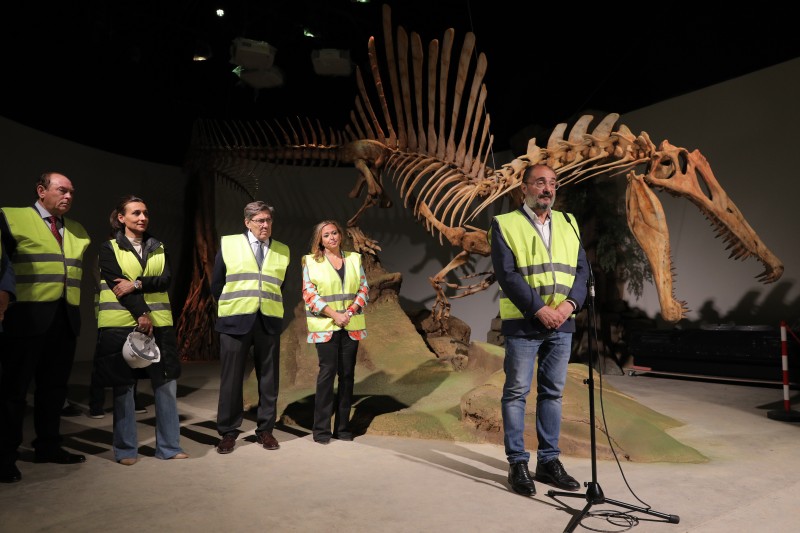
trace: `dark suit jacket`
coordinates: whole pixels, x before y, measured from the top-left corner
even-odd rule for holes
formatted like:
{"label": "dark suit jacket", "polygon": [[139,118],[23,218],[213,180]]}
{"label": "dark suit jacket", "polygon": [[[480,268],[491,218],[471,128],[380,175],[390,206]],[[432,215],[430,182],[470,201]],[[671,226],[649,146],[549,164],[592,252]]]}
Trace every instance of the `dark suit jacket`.
{"label": "dark suit jacket", "polygon": [[[16,302],[7,309],[3,323],[4,334],[11,336],[32,336],[39,335],[48,330],[58,312],[65,312],[74,335],[79,336],[81,324],[80,307],[67,304],[65,299],[49,302]],[[3,253],[8,255],[13,265],[17,244],[11,233],[4,215],[0,219],[0,232],[2,232],[2,241]]]}
{"label": "dark suit jacket", "polygon": [[[259,312],[250,314],[230,316],[228,317],[217,317],[215,328],[217,332],[234,335],[241,335],[250,332],[255,324],[257,319],[261,320],[267,332],[271,334],[280,334],[282,330],[283,319],[275,317],[265,316]],[[222,255],[221,247],[217,253],[213,270],[211,285],[211,292],[216,301],[218,301],[222,293],[225,283],[227,270]],[[247,232],[243,232],[243,237],[247,239]],[[283,283],[280,289],[283,290]]]}

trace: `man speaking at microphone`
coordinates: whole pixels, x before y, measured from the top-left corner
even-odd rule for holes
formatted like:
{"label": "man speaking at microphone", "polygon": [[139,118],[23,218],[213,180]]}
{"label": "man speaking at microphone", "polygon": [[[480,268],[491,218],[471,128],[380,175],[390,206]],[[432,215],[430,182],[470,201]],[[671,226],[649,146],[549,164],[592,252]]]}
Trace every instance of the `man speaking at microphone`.
{"label": "man speaking at microphone", "polygon": [[[577,491],[580,484],[567,473],[559,459],[560,451],[558,446],[561,426],[562,398],[571,351],[572,334],[575,330],[574,316],[586,299],[589,268],[573,216],[552,209],[557,187],[557,178],[553,169],[543,164],[535,164],[525,169],[521,190],[524,195],[524,204],[515,211],[494,217],[489,234],[492,263],[501,291],[499,303],[505,346],[504,370],[505,380],[501,402],[505,450],[509,464],[508,482],[515,492],[529,497],[536,493],[534,479],[564,490]],[[538,359],[536,410],[537,463],[533,479],[528,468],[530,454],[525,448],[524,439],[526,400],[531,388],[537,354]]]}

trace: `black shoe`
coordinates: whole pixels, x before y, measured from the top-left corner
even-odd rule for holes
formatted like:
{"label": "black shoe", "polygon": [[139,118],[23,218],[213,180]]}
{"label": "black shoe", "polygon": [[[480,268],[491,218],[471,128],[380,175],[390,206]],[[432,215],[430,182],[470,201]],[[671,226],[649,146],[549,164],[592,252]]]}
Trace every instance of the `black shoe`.
{"label": "black shoe", "polygon": [[327,445],[330,443],[330,439],[322,439],[316,440],[315,438],[315,442],[319,444],[326,445]]}
{"label": "black shoe", "polygon": [[11,463],[0,466],[0,483],[13,483],[21,481],[21,473],[14,463]]}
{"label": "black shoe", "polygon": [[510,464],[508,477],[508,481],[512,489],[519,494],[530,496],[535,495],[536,493],[535,485],[528,469],[528,462],[519,462],[517,463]]}
{"label": "black shoe", "polygon": [[534,478],[538,481],[556,486],[558,488],[569,491],[576,491],[580,488],[580,484],[571,476],[567,474],[560,460],[557,459],[544,463],[537,462]]}
{"label": "black shoe", "polygon": [[90,418],[95,419],[100,419],[104,418],[105,412],[104,414],[104,409],[101,407],[90,407],[90,408],[89,412],[87,416]]}
{"label": "black shoe", "polygon": [[341,441],[353,441],[353,435],[350,433],[341,433],[337,435],[334,435],[334,438]]}
{"label": "black shoe", "polygon": [[34,462],[39,463],[73,464],[83,463],[86,459],[84,455],[70,453],[62,448],[54,448],[56,449],[45,451],[36,451],[35,453]]}
{"label": "black shoe", "polygon": [[142,414],[147,413],[147,408],[141,405],[135,405],[135,409],[134,410],[136,414]]}
{"label": "black shoe", "polygon": [[75,405],[71,403],[67,403],[66,405],[62,407],[61,416],[68,417],[80,416],[84,413],[80,408]]}

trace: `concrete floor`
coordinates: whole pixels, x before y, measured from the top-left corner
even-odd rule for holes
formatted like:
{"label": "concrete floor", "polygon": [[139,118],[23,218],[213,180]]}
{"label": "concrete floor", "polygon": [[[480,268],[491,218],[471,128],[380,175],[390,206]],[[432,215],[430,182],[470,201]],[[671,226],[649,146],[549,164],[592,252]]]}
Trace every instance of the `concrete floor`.
{"label": "concrete floor", "polygon": [[[99,421],[85,416],[63,418],[62,429],[68,449],[88,455],[85,465],[34,464],[30,448],[24,448],[20,466],[23,482],[0,486],[0,532],[65,531],[239,531],[428,532],[554,532],[566,530],[573,516],[586,506],[585,488],[575,497],[547,496],[548,486],[537,483],[538,494],[531,499],[511,493],[506,484],[507,466],[501,446],[364,435],[353,442],[332,441],[328,446],[317,445],[305,431],[285,427],[274,432],[282,447],[276,451],[264,450],[253,441],[254,422],[246,419],[235,452],[224,456],[216,453],[215,413],[218,390],[218,366],[213,363],[186,364],[179,388],[183,446],[192,458],[180,461],[161,461],[153,457],[154,423],[152,404],[139,418],[140,462],[130,468],[114,463],[110,448],[112,423],[110,411]],[[603,380],[652,409],[686,423],[669,433],[711,459],[704,464],[634,463],[597,462],[596,479],[607,502],[593,505],[575,530],[681,533],[780,532],[800,530],[798,467],[800,463],[800,424],[770,419],[767,411],[783,409],[783,390],[778,386],[751,385],[666,378],[653,375],[603,376]],[[593,480],[590,459],[561,457],[568,471],[582,483]],[[73,373],[71,397],[86,407],[88,370],[79,363]],[[609,500],[655,511],[612,518],[603,515],[627,511]],[[33,439],[32,416],[26,417],[25,446]],[[677,515],[679,524],[667,523],[661,515]],[[147,395],[150,389],[143,383],[140,390]]]}

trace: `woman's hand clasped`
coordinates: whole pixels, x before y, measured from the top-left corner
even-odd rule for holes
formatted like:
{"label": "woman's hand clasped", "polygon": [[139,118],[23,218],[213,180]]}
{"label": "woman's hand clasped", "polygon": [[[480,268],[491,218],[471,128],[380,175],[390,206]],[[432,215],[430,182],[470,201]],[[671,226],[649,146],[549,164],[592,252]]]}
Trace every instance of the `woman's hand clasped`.
{"label": "woman's hand clasped", "polygon": [[115,281],[117,283],[112,290],[116,297],[119,298],[135,291],[134,283],[126,279],[120,278],[116,278]]}
{"label": "woman's hand clasped", "polygon": [[341,312],[335,312],[333,318],[332,316],[334,322],[337,327],[343,328],[348,325],[350,320],[350,316],[345,313]]}

